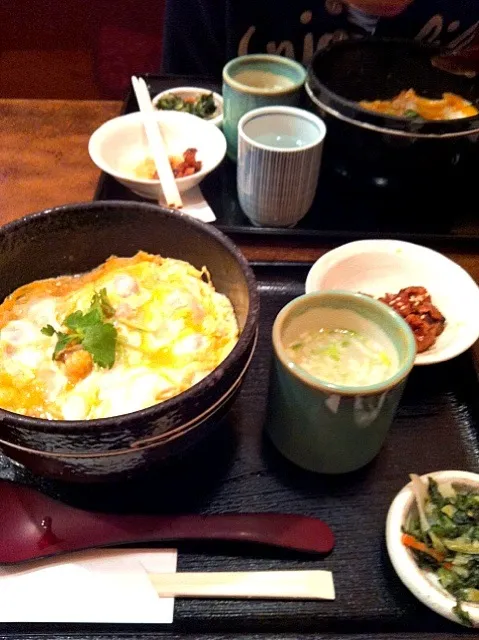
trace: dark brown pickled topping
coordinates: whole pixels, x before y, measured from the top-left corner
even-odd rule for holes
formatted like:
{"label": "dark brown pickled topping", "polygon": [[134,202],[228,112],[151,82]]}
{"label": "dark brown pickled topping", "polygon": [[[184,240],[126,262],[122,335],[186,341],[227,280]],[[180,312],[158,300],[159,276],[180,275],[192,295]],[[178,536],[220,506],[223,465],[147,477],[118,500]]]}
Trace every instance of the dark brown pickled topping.
{"label": "dark brown pickled topping", "polygon": [[444,330],[446,319],[438,309],[432,302],[430,294],[425,287],[419,286],[412,286],[400,290],[398,293],[388,293],[378,299],[392,308],[404,318],[411,328],[415,336],[418,354],[423,352],[433,346],[437,338]]}

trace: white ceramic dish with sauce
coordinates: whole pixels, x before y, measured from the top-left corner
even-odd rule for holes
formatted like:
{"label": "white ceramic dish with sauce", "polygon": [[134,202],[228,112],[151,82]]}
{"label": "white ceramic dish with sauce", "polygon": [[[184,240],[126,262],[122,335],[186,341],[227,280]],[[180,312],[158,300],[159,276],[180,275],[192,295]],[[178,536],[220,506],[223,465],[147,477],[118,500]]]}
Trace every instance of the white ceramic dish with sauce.
{"label": "white ceramic dish with sauce", "polygon": [[[99,127],[92,135],[89,142],[89,151],[91,159],[102,170],[111,175],[136,194],[148,199],[157,200],[160,183],[158,179],[140,178],[135,173],[136,169],[147,157],[151,157],[140,111],[134,112],[108,121]],[[169,156],[180,156],[189,148],[197,148],[197,160],[202,161],[202,168],[192,175],[175,179],[180,193],[185,192],[197,185],[220,164],[226,154],[226,141],[222,132],[212,123],[187,113],[175,111],[157,111],[156,116]]]}
{"label": "white ceramic dish with sauce", "polygon": [[306,280],[306,293],[331,289],[340,289],[365,293],[378,297],[388,293],[395,293],[404,288],[414,286],[424,286],[430,294],[433,303],[446,318],[445,328],[432,347],[416,355],[415,364],[432,364],[448,360],[460,354],[472,346],[479,337],[479,288],[470,275],[460,266],[440,253],[419,245],[395,240],[361,240],[343,245],[327,253],[317,260],[310,270]]}
{"label": "white ceramic dish with sauce", "polygon": [[[455,598],[444,589],[433,572],[426,572],[419,567],[411,551],[401,542],[402,528],[406,523],[412,509],[415,509],[415,499],[412,489],[412,484],[410,481],[395,497],[389,509],[386,522],[386,541],[387,549],[390,559],[397,574],[405,586],[424,604],[437,613],[457,623],[458,619],[452,608],[457,604]],[[457,470],[445,470],[428,473],[421,476],[422,481],[427,482],[427,478],[431,477],[439,484],[452,481],[462,485],[469,485],[479,492],[479,474]],[[479,603],[467,603],[463,602],[462,606],[469,616],[474,626],[479,628]]]}
{"label": "white ceramic dish with sauce", "polygon": [[152,98],[152,103],[157,109],[159,101],[166,96],[171,94],[179,97],[183,99],[193,98],[194,99],[202,95],[207,95],[213,92],[213,99],[216,106],[216,110],[211,118],[205,119],[218,127],[221,127],[223,120],[223,99],[221,95],[204,88],[185,86],[187,87],[176,87],[161,92]]}

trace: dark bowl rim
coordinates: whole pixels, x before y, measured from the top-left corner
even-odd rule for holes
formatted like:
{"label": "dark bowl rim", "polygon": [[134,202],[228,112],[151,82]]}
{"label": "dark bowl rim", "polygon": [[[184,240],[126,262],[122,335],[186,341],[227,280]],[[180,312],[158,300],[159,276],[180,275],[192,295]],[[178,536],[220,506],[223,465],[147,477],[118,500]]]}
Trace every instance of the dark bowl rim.
{"label": "dark bowl rim", "polygon": [[[310,99],[319,107],[338,119],[346,121],[355,126],[397,136],[429,138],[453,138],[471,135],[479,133],[479,114],[465,118],[459,118],[451,120],[411,120],[401,117],[375,113],[360,106],[358,102],[344,97],[332,90],[317,77],[314,71],[314,62],[336,49],[365,45],[388,46],[405,46],[412,49],[421,51],[430,56],[440,53],[443,49],[437,45],[401,38],[389,38],[373,36],[368,36],[332,42],[315,53],[309,65],[305,85],[305,89]],[[479,107],[479,97],[474,105]]]}
{"label": "dark bowl rim", "polygon": [[244,327],[236,344],[228,356],[209,374],[201,381],[180,394],[162,402],[140,410],[111,417],[86,420],[51,420],[26,416],[0,408],[0,427],[4,415],[12,422],[16,422],[17,426],[39,432],[55,432],[68,434],[85,430],[97,429],[120,428],[120,423],[147,421],[159,411],[166,414],[178,401],[185,402],[214,385],[215,377],[219,369],[227,367],[235,361],[237,354],[242,354],[254,338],[259,318],[259,294],[254,274],[246,258],[237,245],[220,230],[206,223],[197,220],[185,212],[177,211],[149,203],[114,200],[103,201],[99,200],[61,205],[29,214],[0,226],[0,237],[15,231],[35,220],[48,218],[53,215],[72,213],[80,213],[86,209],[92,210],[117,209],[128,209],[134,206],[135,210],[158,213],[158,210],[167,217],[179,216],[195,229],[212,237],[224,248],[232,254],[239,264],[246,280],[249,296],[249,306]]}

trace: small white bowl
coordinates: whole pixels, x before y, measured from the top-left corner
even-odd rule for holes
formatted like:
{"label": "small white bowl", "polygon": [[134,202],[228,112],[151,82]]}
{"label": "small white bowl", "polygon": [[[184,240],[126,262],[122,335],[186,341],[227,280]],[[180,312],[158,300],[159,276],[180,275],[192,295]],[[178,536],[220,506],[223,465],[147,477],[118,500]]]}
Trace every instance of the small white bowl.
{"label": "small white bowl", "polygon": [[[432,572],[425,571],[419,568],[412,553],[401,542],[402,529],[412,508],[416,506],[411,481],[397,494],[389,509],[386,522],[386,543],[389,557],[398,576],[406,587],[424,604],[437,613],[455,622],[460,622],[452,610],[456,603],[454,597],[445,590]],[[421,476],[421,480],[427,483],[427,478],[431,477],[439,483],[450,481],[455,481],[462,484],[472,485],[479,490],[479,474],[464,471],[449,470],[433,472]],[[475,627],[479,627],[479,604],[469,603],[464,603],[463,608],[469,615]]]}
{"label": "small white bowl", "polygon": [[207,119],[207,121],[219,127],[222,125],[223,119],[223,99],[221,95],[204,88],[194,87],[176,87],[161,92],[155,96],[152,100],[153,105],[157,108],[158,102],[165,96],[169,94],[176,95],[183,99],[192,97],[195,98],[200,95],[203,95],[213,93],[213,99],[216,106],[216,111],[213,117]]}
{"label": "small white bowl", "polygon": [[[99,127],[91,136],[88,147],[91,159],[103,171],[111,175],[135,193],[147,199],[157,200],[160,183],[157,179],[136,178],[134,170],[145,158],[151,156],[140,112],[134,112],[108,121]],[[158,111],[155,115],[167,148],[168,154],[172,156],[181,156],[188,147],[198,149],[197,157],[202,163],[202,169],[193,175],[175,179],[180,193],[185,192],[197,185],[220,164],[226,154],[226,140],[222,132],[210,122],[187,113],[172,111]]]}
{"label": "small white bowl", "polygon": [[308,274],[305,287],[307,292],[330,289],[342,289],[362,292],[378,297],[411,286],[424,286],[430,293],[432,301],[446,318],[445,329],[430,349],[416,355],[415,364],[432,364],[448,360],[460,354],[472,346],[479,337],[479,288],[471,276],[456,263],[437,252],[422,246],[397,240],[361,240],[343,245],[327,253],[315,262]]}

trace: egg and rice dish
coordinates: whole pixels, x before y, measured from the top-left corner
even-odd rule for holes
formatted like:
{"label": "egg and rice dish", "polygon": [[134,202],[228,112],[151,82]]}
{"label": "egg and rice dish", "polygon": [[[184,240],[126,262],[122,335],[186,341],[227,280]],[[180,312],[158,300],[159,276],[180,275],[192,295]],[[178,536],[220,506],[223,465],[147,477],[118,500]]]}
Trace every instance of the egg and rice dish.
{"label": "egg and rice dish", "polygon": [[412,118],[421,118],[425,120],[453,120],[478,115],[479,111],[471,102],[462,97],[452,93],[444,92],[441,99],[431,99],[420,96],[412,89],[402,91],[396,96],[391,99],[381,100],[381,99],[369,101],[365,100],[360,101],[359,105],[365,109],[389,116]]}
{"label": "egg and rice dish", "polygon": [[91,272],[37,281],[21,287],[8,296],[0,306],[0,408],[20,414],[52,420],[88,420],[124,414],[148,407],[178,395],[203,379],[225,359],[238,341],[239,329],[232,304],[226,296],[216,291],[206,268],[199,270],[187,262],[140,252],[129,258],[112,257]]}

